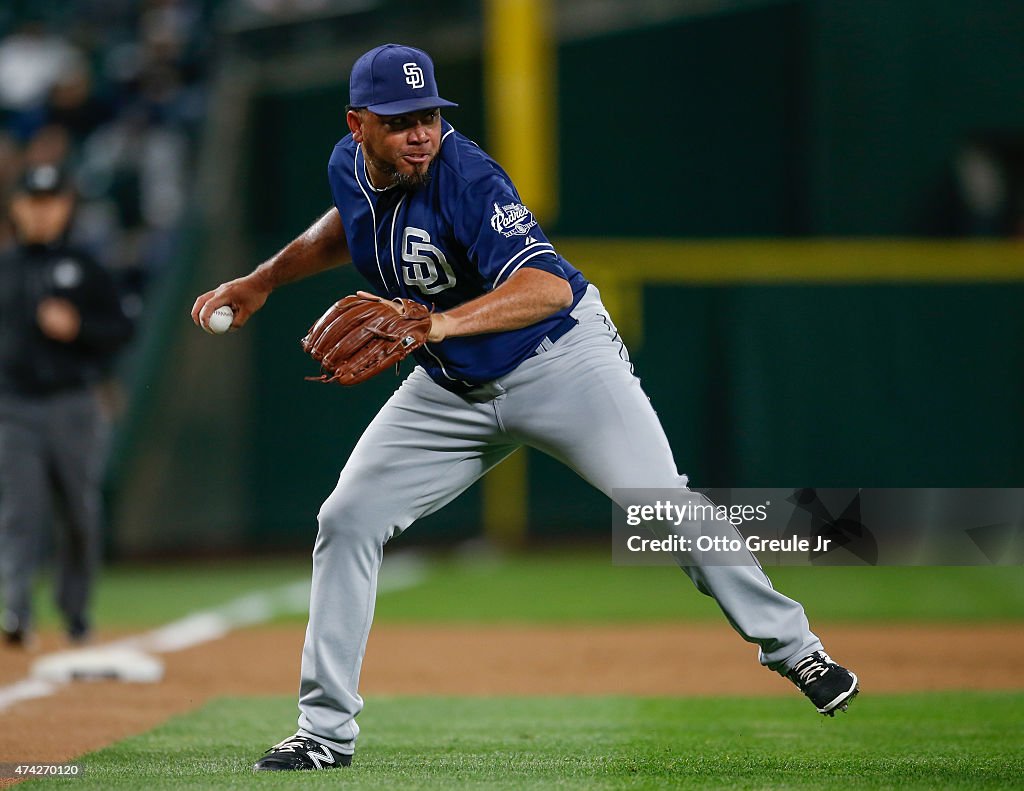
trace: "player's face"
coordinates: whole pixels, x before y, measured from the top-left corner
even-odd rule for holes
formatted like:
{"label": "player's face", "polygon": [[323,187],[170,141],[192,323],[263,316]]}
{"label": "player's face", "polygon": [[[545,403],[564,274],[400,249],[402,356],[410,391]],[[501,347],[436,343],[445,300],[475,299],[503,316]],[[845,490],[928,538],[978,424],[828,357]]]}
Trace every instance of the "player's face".
{"label": "player's face", "polygon": [[348,112],[347,120],[355,141],[362,145],[371,180],[376,187],[382,188],[396,184],[404,188],[413,189],[423,186],[429,181],[429,167],[439,148],[441,135],[441,118],[439,109],[434,108],[400,115],[382,116],[366,110]]}

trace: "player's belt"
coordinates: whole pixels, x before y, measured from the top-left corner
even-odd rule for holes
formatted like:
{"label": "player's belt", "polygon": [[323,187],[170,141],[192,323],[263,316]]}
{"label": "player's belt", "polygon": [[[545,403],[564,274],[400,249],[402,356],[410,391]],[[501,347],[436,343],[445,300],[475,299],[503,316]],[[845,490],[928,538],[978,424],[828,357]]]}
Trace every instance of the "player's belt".
{"label": "player's belt", "polygon": [[578,320],[570,314],[565,317],[558,325],[545,335],[540,344],[531,356],[535,356],[543,353],[547,351],[563,336],[578,324]]}
{"label": "player's belt", "polygon": [[[566,334],[579,323],[572,315],[568,315],[544,336],[541,343],[534,352],[525,359],[542,354],[553,346],[555,342]],[[460,380],[440,379],[434,378],[435,383],[447,390],[462,396],[470,395],[475,391],[484,395],[483,400],[487,400],[494,395],[487,395],[487,383],[473,384]]]}

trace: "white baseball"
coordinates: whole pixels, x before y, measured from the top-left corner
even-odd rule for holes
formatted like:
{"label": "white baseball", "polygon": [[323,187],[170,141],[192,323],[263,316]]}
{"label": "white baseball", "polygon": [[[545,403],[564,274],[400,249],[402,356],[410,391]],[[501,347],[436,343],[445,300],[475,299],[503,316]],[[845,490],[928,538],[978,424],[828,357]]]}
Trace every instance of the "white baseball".
{"label": "white baseball", "polygon": [[225,305],[218,308],[210,315],[207,324],[209,331],[215,334],[222,334],[228,331],[232,324],[234,317],[233,311],[230,307]]}

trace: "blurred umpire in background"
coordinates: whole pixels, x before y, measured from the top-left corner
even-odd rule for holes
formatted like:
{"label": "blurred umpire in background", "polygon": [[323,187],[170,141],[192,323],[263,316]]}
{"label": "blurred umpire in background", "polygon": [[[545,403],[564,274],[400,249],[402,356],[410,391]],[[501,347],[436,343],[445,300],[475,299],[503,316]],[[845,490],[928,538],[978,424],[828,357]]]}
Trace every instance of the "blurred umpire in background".
{"label": "blurred umpire in background", "polygon": [[0,573],[3,635],[8,644],[26,644],[31,634],[31,586],[40,556],[50,532],[53,494],[62,507],[64,529],[57,542],[56,599],[70,638],[79,643],[89,634],[88,602],[101,548],[101,489],[107,420],[94,387],[109,370],[114,352],[131,336],[132,326],[122,309],[117,290],[109,274],[93,259],[68,245],[67,237],[77,199],[60,168],[45,164],[27,170],[10,198],[9,213],[16,244],[0,256]]}

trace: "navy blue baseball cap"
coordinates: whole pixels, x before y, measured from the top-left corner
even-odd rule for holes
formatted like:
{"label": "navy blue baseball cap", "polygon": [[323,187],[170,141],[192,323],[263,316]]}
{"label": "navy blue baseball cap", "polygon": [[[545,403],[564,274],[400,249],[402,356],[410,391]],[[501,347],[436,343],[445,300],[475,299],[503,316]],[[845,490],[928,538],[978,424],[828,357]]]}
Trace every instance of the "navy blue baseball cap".
{"label": "navy blue baseball cap", "polygon": [[454,107],[459,105],[438,96],[433,64],[427,53],[419,49],[395,44],[385,44],[367,52],[358,59],[353,66],[349,82],[350,98],[349,105],[354,108],[365,108],[380,115],[395,115],[438,107]]}

